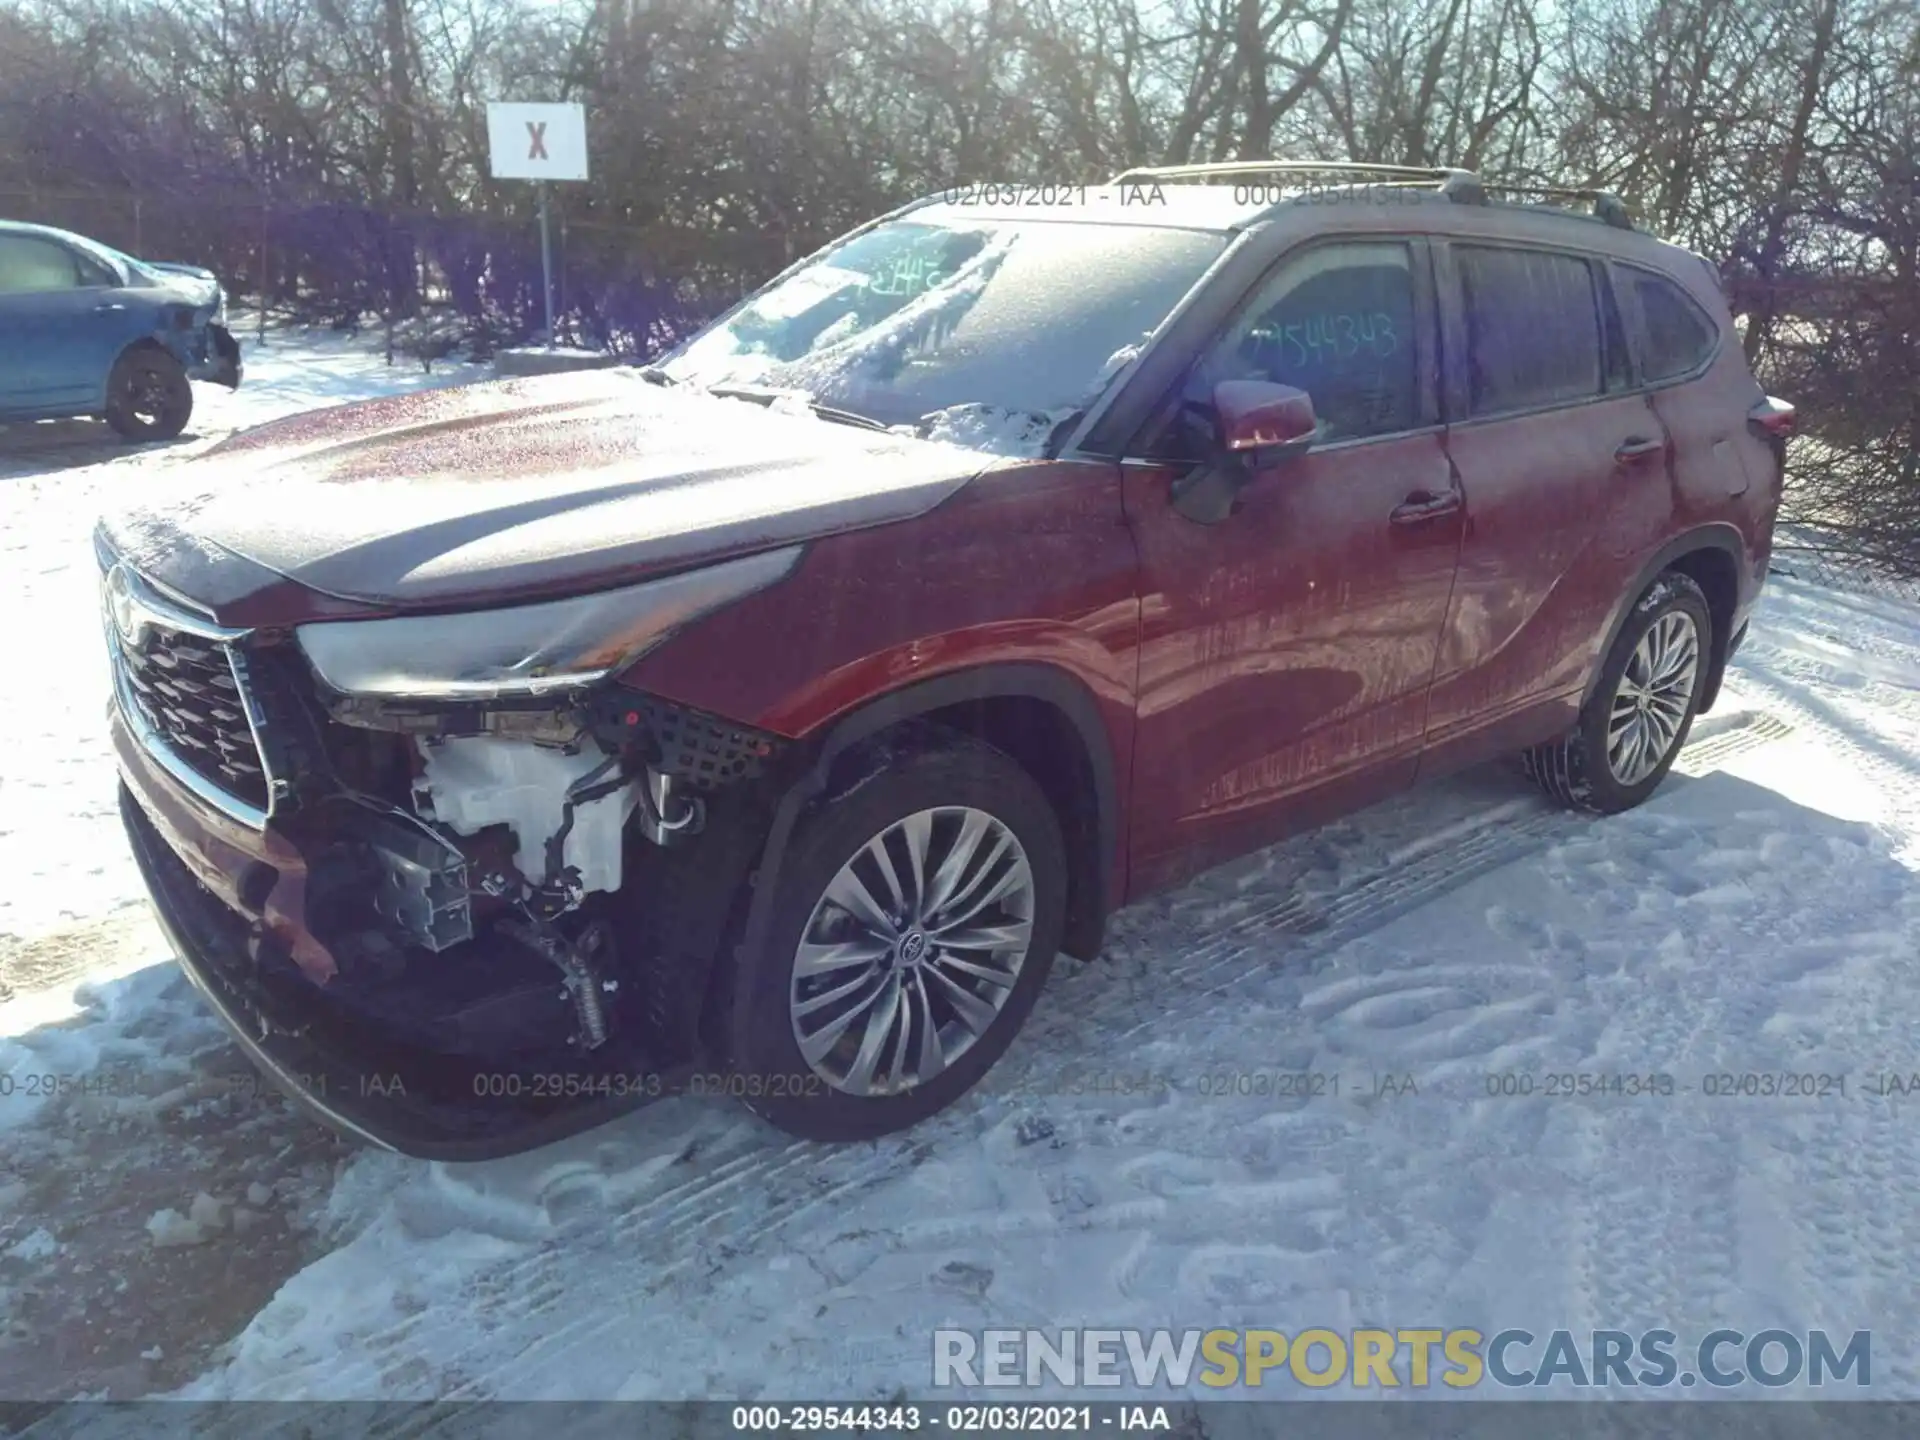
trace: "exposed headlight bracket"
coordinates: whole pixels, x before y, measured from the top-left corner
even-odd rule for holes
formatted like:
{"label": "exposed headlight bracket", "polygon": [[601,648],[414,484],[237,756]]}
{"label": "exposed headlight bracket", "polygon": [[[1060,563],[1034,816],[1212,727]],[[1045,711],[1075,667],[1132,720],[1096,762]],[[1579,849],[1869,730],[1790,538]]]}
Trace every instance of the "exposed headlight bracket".
{"label": "exposed headlight bracket", "polygon": [[602,743],[616,748],[637,745],[649,753],[650,767],[693,790],[710,790],[758,778],[791,744],[786,738],[664,699],[611,686],[593,695],[582,711],[582,723]]}

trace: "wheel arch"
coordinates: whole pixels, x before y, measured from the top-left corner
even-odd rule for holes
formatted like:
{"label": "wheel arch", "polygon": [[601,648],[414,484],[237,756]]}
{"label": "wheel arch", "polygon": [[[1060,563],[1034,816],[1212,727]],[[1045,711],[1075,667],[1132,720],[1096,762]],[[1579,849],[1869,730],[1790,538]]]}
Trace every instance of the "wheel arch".
{"label": "wheel arch", "polygon": [[935,724],[975,737],[1008,753],[1039,785],[1058,815],[1069,854],[1069,887],[1064,951],[1089,960],[1101,949],[1107,915],[1114,901],[1113,873],[1119,851],[1120,803],[1114,746],[1092,692],[1070,673],[1045,663],[1007,662],[972,667],[918,681],[874,698],[826,725],[813,745],[812,763],[788,788],[775,806],[747,916],[743,944],[759,944],[767,922],[766,909],[793,827],[809,804],[851,778],[863,755],[888,734],[911,724]]}
{"label": "wheel arch", "polygon": [[1615,603],[1582,696],[1582,708],[1590,701],[1599,682],[1605,661],[1640,598],[1659,575],[1671,570],[1685,573],[1699,585],[1707,597],[1712,627],[1708,665],[1696,713],[1706,714],[1716,701],[1727,662],[1733,621],[1739,605],[1739,580],[1746,550],[1739,531],[1730,524],[1712,524],[1689,531],[1664,544],[1645,562],[1637,576]]}
{"label": "wheel arch", "polygon": [[140,333],[129,340],[114,354],[113,367],[130,354],[149,351],[164,355],[178,363],[181,358],[153,333]]}
{"label": "wheel arch", "polygon": [[111,385],[113,374],[125,360],[134,355],[151,354],[163,356],[180,367],[184,377],[187,368],[180,355],[171,348],[160,335],[150,331],[142,331],[131,336],[116,350],[105,374],[101,380],[101,392],[103,403],[111,400]]}

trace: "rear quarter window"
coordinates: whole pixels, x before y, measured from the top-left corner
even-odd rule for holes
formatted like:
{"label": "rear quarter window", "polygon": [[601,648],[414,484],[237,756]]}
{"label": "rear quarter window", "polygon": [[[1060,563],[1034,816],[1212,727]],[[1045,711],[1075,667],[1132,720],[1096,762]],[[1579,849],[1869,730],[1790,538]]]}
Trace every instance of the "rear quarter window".
{"label": "rear quarter window", "polygon": [[1682,287],[1665,276],[1633,266],[1621,265],[1617,270],[1631,296],[1631,306],[1638,316],[1638,347],[1643,380],[1655,383],[1684,376],[1704,366],[1717,348],[1719,336],[1718,326]]}

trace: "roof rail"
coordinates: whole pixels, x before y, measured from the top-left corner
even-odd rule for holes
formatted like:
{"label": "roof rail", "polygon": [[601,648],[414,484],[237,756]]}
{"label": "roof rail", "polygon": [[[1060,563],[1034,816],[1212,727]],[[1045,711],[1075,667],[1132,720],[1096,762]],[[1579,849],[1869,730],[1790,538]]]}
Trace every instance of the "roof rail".
{"label": "roof rail", "polygon": [[1546,201],[1575,199],[1591,206],[1591,216],[1616,229],[1635,229],[1625,203],[1614,193],[1590,187],[1568,187],[1485,180],[1474,171],[1453,167],[1413,166],[1346,161],[1292,161],[1248,160],[1130,168],[1114,177],[1110,184],[1170,180],[1215,180],[1249,176],[1271,176],[1302,179],[1316,175],[1335,176],[1357,183],[1431,187],[1455,203],[1488,205],[1494,196],[1537,197]]}
{"label": "roof rail", "polygon": [[[1612,192],[1589,187],[1566,187],[1513,182],[1482,183],[1483,190],[1492,194],[1521,197],[1536,196],[1550,202],[1557,200],[1576,200],[1589,204],[1593,217],[1613,228],[1635,230],[1626,202]],[[1483,197],[1478,203],[1487,203]]]}
{"label": "roof rail", "polygon": [[1336,175],[1355,180],[1372,179],[1386,183],[1441,185],[1468,172],[1445,167],[1410,166],[1344,161],[1231,161],[1132,168],[1114,177],[1110,184],[1147,181],[1225,178],[1266,175],[1302,177],[1314,174]]}

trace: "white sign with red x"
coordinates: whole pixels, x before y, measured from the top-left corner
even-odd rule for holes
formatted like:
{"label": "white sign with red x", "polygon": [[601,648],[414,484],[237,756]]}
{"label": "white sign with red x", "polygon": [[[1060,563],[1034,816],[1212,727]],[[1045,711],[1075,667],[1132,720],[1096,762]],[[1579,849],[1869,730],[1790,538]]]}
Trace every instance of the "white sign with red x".
{"label": "white sign with red x", "polygon": [[573,103],[526,103],[488,102],[487,116],[492,174],[494,178],[581,181],[588,179],[588,160],[583,106]]}

